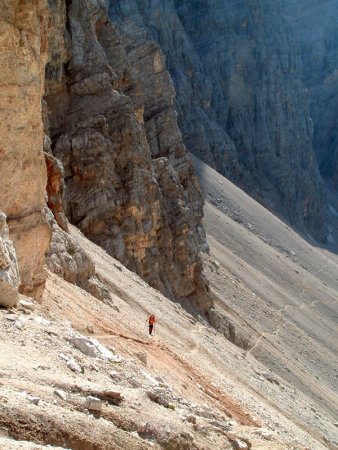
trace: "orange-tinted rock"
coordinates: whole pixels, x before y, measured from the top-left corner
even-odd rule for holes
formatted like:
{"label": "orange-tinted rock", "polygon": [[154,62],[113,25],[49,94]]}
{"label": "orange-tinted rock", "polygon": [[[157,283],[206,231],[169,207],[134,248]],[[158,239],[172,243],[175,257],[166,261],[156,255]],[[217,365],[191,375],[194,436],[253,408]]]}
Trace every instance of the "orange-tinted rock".
{"label": "orange-tinted rock", "polygon": [[47,171],[47,185],[46,189],[48,198],[47,202],[48,206],[52,211],[56,221],[61,228],[66,231],[68,230],[68,224],[63,208],[62,201],[64,185],[63,174],[64,176],[62,164],[57,158],[47,153],[44,153],[46,163]]}

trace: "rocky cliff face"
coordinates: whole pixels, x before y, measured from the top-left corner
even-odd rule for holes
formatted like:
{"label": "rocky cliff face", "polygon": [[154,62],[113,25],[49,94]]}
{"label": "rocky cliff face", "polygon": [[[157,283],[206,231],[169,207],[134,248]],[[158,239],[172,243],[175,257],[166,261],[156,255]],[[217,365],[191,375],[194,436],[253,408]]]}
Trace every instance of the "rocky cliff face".
{"label": "rocky cliff face", "polygon": [[50,241],[50,231],[43,210],[45,202],[44,197],[46,182],[46,168],[42,150],[43,146],[43,130],[41,104],[44,88],[44,70],[47,57],[47,4],[45,0],[29,1],[7,0],[2,3],[0,14],[0,59],[1,69],[0,78],[1,92],[0,115],[0,151],[1,165],[0,188],[1,197],[0,208],[7,216],[10,234],[10,239],[14,242],[21,278],[20,290],[24,293],[38,298],[42,292],[45,280],[43,265],[46,251]]}
{"label": "rocky cliff face", "polygon": [[158,46],[150,42],[129,40],[120,34],[107,18],[105,4],[93,1],[82,2],[74,0],[70,2],[50,1],[53,26],[58,37],[51,39],[49,59],[46,70],[46,98],[48,113],[48,124],[53,154],[64,163],[66,190],[64,202],[65,211],[70,221],[80,228],[87,236],[128,267],[140,274],[148,283],[173,297],[192,297],[206,308],[205,300],[207,287],[203,278],[199,254],[201,247],[206,248],[204,233],[201,223],[202,215],[202,195],[178,128],[174,107],[174,89],[165,67],[164,58]]}
{"label": "rocky cliff face", "polygon": [[326,234],[322,188],[315,156],[312,147],[312,124],[309,112],[309,100],[306,90],[301,82],[301,59],[296,42],[283,18],[279,1],[250,2],[246,0],[230,0],[223,2],[212,0],[179,2],[173,1],[152,0],[146,3],[140,0],[120,1],[110,1],[110,19],[117,23],[131,40],[149,38],[159,43],[167,57],[169,69],[177,91],[177,104],[179,123],[187,148],[272,209],[280,213],[292,224],[323,240]]}
{"label": "rocky cliff face", "polygon": [[321,173],[337,190],[338,187],[338,129],[336,125],[337,118],[338,98],[338,31],[336,21],[338,10],[338,0],[310,1],[283,0],[285,18],[291,24],[294,34],[300,42],[303,67],[303,82],[309,89],[311,113],[314,125],[314,145]]}

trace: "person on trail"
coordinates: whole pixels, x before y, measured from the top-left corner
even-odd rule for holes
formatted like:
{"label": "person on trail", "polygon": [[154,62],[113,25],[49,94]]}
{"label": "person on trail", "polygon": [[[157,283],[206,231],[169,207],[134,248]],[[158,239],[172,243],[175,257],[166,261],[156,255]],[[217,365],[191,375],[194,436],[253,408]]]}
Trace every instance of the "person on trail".
{"label": "person on trail", "polygon": [[154,315],[150,315],[149,320],[148,318],[149,330],[149,335],[153,335],[152,334],[154,328],[155,322],[155,317]]}

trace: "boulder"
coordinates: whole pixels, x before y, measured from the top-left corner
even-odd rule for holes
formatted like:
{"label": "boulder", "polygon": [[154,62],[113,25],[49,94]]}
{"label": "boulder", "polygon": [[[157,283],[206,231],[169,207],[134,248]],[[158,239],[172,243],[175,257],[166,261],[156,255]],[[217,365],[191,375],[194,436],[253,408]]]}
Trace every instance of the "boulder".
{"label": "boulder", "polygon": [[6,220],[6,215],[2,212],[0,212],[0,305],[6,307],[12,307],[18,302],[18,290],[20,283],[20,278],[18,264],[16,254],[13,243],[9,238],[9,232]]}
{"label": "boulder", "polygon": [[74,346],[76,348],[80,351],[87,356],[93,357],[97,357],[114,362],[120,362],[122,357],[115,355],[109,350],[96,340],[92,338],[87,338],[79,334],[74,334],[68,339]]}

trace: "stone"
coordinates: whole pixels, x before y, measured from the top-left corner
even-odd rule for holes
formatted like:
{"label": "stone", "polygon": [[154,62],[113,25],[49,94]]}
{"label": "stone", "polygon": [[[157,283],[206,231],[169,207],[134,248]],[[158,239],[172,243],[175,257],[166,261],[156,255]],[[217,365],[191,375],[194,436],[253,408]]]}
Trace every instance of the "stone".
{"label": "stone", "polygon": [[184,430],[180,430],[176,428],[172,428],[170,424],[163,424],[163,421],[157,420],[153,420],[155,421],[145,423],[145,424],[138,432],[139,436],[150,441],[151,440],[155,441],[161,448],[180,450],[186,450],[194,448],[194,438],[192,434]]}
{"label": "stone", "polygon": [[74,346],[76,348],[81,351],[81,352],[87,356],[93,357],[97,357],[99,353],[95,346],[90,340],[83,337],[71,337],[69,340]]}
{"label": "stone", "polygon": [[231,425],[227,422],[216,420],[214,420],[210,423],[213,425],[218,428],[222,429],[224,431],[229,432],[231,429]]}
{"label": "stone", "polygon": [[27,297],[19,296],[19,298],[17,304],[17,309],[22,311],[26,313],[30,313],[36,310],[36,306],[37,306],[35,302],[31,300]]}
{"label": "stone", "polygon": [[101,400],[97,398],[92,396],[87,396],[85,402],[84,407],[87,409],[91,411],[100,412],[102,409],[102,402]]}
{"label": "stone", "polygon": [[162,388],[156,387],[155,387],[151,390],[147,390],[147,394],[150,400],[163,406],[168,407],[168,405],[172,403],[172,397],[171,393],[167,390]]}
{"label": "stone", "polygon": [[239,439],[235,439],[232,443],[234,448],[240,450],[249,450],[249,447],[247,443]]}
{"label": "stone", "polygon": [[94,326],[93,324],[89,324],[86,326],[86,330],[89,332],[87,333],[94,334],[95,328],[94,330]]}
{"label": "stone", "polygon": [[265,430],[263,430],[260,432],[260,436],[264,439],[270,441],[272,440],[272,435],[273,437],[272,433]]}
{"label": "stone", "polygon": [[109,374],[110,378],[115,381],[117,381],[121,378],[120,377],[119,373],[115,371],[111,371]]}
{"label": "stone", "polygon": [[34,317],[30,317],[29,320],[31,320],[35,322],[35,323],[44,327],[49,327],[51,325],[51,321],[48,320],[43,317],[36,315]]}
{"label": "stone", "polygon": [[121,362],[122,359],[119,355],[115,355],[94,338],[88,338],[81,335],[79,333],[75,334],[71,333],[73,334],[69,337],[69,341],[79,350],[84,354],[91,357],[96,357],[113,362]]}
{"label": "stone", "polygon": [[66,361],[67,366],[74,372],[80,373],[84,372],[83,371],[82,367],[77,363],[76,362],[73,358],[71,358]]}
{"label": "stone", "polygon": [[0,305],[6,307],[12,307],[18,302],[18,290],[20,283],[20,278],[17,258],[13,243],[9,238],[9,230],[6,221],[6,215],[2,212],[0,212]]}
{"label": "stone", "polygon": [[189,423],[196,424],[196,417],[193,415],[188,415],[187,414],[186,419]]}
{"label": "stone", "polygon": [[114,405],[119,405],[124,399],[120,392],[113,391],[109,390],[104,390],[106,391],[94,391],[93,390],[92,395],[102,400]]}
{"label": "stone", "polygon": [[216,414],[211,411],[207,411],[209,410],[199,408],[195,408],[193,411],[195,415],[208,419],[215,419],[217,418],[217,414]]}
{"label": "stone", "polygon": [[35,405],[38,405],[40,401],[40,398],[35,396],[29,395],[26,396],[26,397],[29,402]]}
{"label": "stone", "polygon": [[59,390],[55,390],[54,393],[56,395],[60,398],[65,401],[67,400],[67,394],[63,391]]}
{"label": "stone", "polygon": [[146,367],[147,365],[147,353],[142,351],[135,353],[135,355]]}

